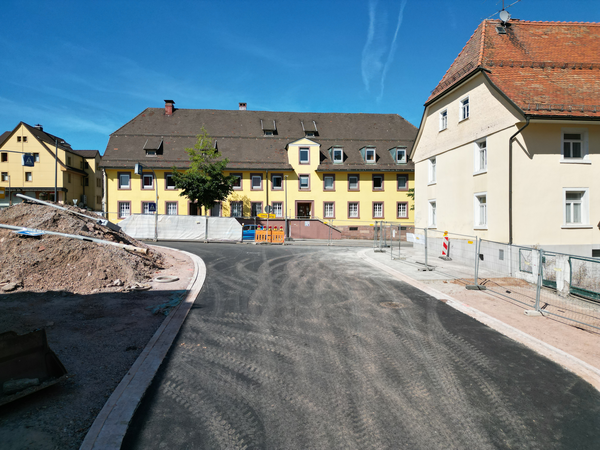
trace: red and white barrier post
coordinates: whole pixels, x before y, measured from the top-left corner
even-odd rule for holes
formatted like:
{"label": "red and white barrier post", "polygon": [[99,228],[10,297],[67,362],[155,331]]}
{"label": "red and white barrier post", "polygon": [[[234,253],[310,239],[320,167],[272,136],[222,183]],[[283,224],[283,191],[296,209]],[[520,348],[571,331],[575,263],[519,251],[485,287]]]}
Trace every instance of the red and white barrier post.
{"label": "red and white barrier post", "polygon": [[443,236],[442,243],[442,254],[439,258],[446,260],[452,260],[449,256],[449,240],[448,233],[449,232],[445,231]]}

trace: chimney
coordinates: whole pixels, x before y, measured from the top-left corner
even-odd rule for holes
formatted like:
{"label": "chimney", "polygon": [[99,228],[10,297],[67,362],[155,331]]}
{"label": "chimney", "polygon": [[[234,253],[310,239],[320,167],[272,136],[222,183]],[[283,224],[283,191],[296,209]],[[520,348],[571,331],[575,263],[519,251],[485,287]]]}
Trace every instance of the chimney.
{"label": "chimney", "polygon": [[43,128],[41,124],[37,124],[33,127],[41,131],[43,131]]}
{"label": "chimney", "polygon": [[165,102],[165,115],[170,116],[172,115],[174,110],[174,106],[173,106],[175,102],[172,100],[164,100]]}
{"label": "chimney", "polygon": [[239,108],[240,112],[242,110],[246,110],[247,108],[247,103],[241,102],[239,104]]}

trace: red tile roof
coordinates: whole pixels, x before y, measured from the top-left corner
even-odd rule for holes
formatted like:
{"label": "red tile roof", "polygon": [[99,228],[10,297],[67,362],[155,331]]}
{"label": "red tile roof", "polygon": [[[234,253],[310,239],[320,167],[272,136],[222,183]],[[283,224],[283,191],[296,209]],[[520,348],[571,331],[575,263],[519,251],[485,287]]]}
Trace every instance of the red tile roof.
{"label": "red tile roof", "polygon": [[481,23],[428,99],[428,103],[451,89],[474,72],[484,70],[493,84],[527,115],[538,116],[565,116],[600,117],[600,23],[550,22],[531,22],[512,19],[506,26],[506,34],[499,34],[495,28],[502,23],[498,20],[486,20]]}

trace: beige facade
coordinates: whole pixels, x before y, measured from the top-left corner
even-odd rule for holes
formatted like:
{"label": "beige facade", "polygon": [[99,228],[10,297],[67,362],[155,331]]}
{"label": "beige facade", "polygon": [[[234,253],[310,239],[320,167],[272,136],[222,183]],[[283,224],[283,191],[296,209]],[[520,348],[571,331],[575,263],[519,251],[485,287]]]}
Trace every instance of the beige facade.
{"label": "beige facade", "polygon": [[[44,200],[54,200],[55,184],[59,202],[72,204],[75,199],[78,205],[84,205],[93,210],[101,211],[102,203],[102,175],[99,170],[100,156],[98,151],[75,151],[62,139],[57,137],[58,147],[54,136],[48,134],[39,126],[33,127],[22,122],[13,130],[6,134],[0,145],[0,189],[5,195],[0,194],[0,207],[5,207],[21,201],[17,193]],[[32,155],[34,162],[33,167],[23,166],[22,161],[23,155]]]}
{"label": "beige facade", "polygon": [[[596,121],[549,118],[532,118],[528,119],[490,83],[481,71],[427,106],[411,158],[415,164],[415,226],[433,228],[508,243],[511,237],[509,204],[509,139],[522,128],[512,143],[512,242],[518,245],[539,245],[547,249],[592,256],[592,250],[600,248],[600,232],[597,225],[600,217],[600,124]],[[581,146],[583,154],[579,157],[565,157],[564,144]],[[468,117],[464,117],[464,99],[468,99]]]}

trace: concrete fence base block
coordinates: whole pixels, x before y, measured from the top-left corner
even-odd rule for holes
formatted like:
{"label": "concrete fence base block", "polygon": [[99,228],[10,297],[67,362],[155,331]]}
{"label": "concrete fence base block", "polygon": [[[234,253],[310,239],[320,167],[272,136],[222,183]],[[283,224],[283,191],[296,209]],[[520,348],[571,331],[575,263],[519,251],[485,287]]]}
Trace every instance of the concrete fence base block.
{"label": "concrete fence base block", "polygon": [[543,315],[540,311],[532,310],[527,310],[523,312],[525,313],[524,314],[528,316],[532,316],[535,317],[539,316],[543,316]]}
{"label": "concrete fence base block", "polygon": [[487,289],[486,286],[480,285],[467,285],[466,288],[468,290],[485,290]]}

